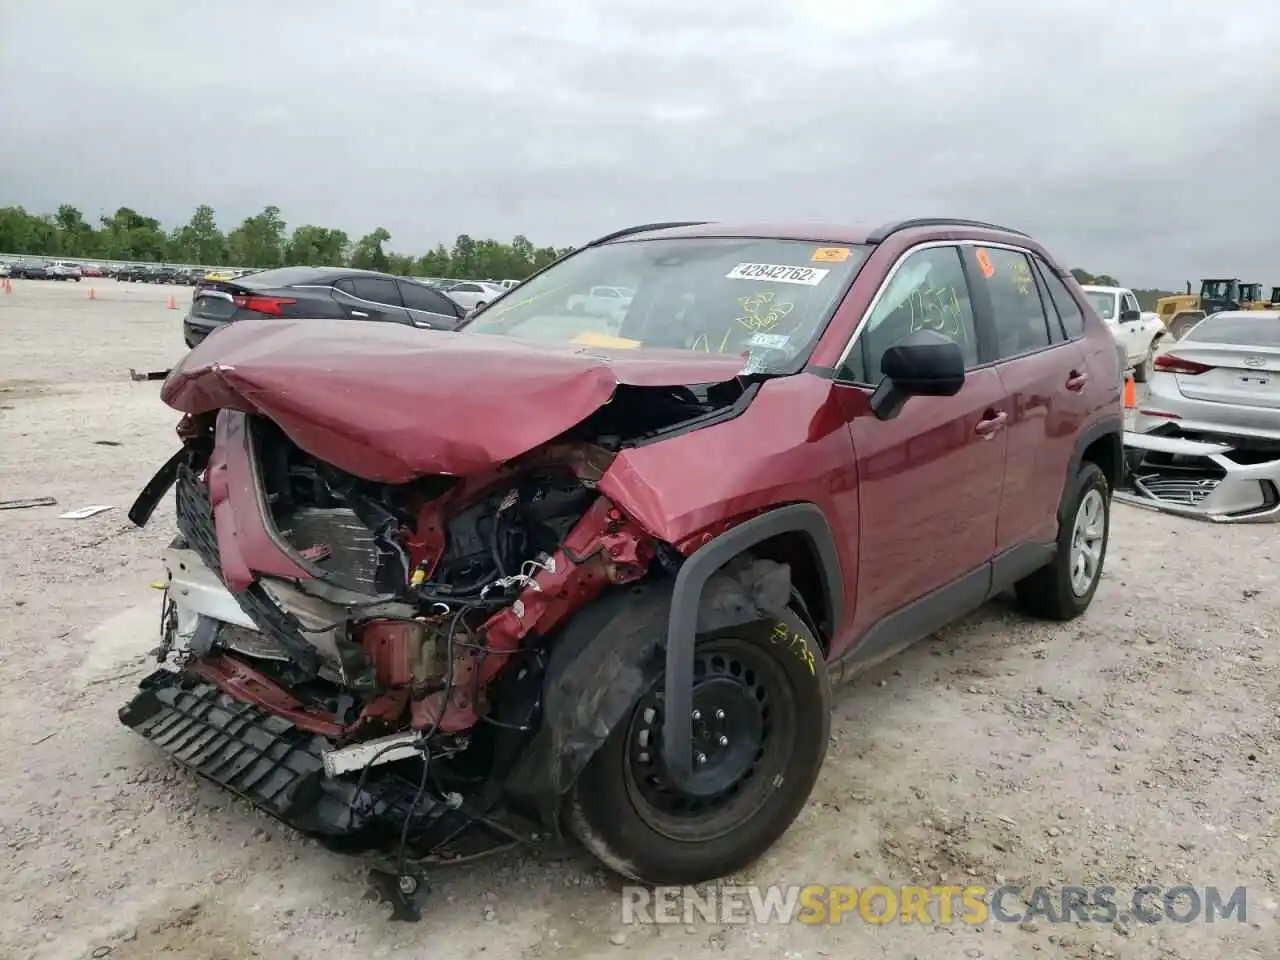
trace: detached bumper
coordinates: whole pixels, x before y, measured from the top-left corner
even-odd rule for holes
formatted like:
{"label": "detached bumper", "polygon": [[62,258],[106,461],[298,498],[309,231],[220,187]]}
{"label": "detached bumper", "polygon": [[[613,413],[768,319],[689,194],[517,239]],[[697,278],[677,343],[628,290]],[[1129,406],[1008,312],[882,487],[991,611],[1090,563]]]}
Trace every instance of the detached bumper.
{"label": "detached bumper", "polygon": [[403,775],[393,764],[371,767],[366,776],[328,776],[323,755],[332,745],[326,738],[305,732],[286,719],[232,697],[196,676],[160,669],[143,680],[135,697],[118,711],[120,721],[196,773],[243,798],[293,828],[318,839],[337,852],[370,856],[376,860],[396,856],[406,818],[410,821],[406,834],[408,858],[413,862],[462,860],[507,847],[521,839],[516,833],[457,804],[446,803],[431,790],[417,794],[419,766],[411,763]]}
{"label": "detached bumper", "polygon": [[1126,476],[1115,496],[1118,500],[1151,509],[1218,523],[1280,522],[1280,458],[1243,457],[1232,444],[1200,441],[1127,431],[1124,436]]}

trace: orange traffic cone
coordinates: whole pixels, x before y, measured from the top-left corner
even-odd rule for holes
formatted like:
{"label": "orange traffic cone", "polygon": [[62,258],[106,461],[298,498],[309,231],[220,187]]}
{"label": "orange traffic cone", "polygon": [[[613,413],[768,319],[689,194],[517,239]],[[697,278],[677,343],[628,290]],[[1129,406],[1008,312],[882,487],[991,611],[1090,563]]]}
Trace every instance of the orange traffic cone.
{"label": "orange traffic cone", "polygon": [[10,280],[7,278],[5,278],[4,285],[4,292],[7,296],[12,293],[12,288]]}
{"label": "orange traffic cone", "polygon": [[1133,375],[1126,376],[1124,390],[1124,406],[1127,410],[1136,408],[1136,385]]}
{"label": "orange traffic cone", "polygon": [[96,294],[94,288],[90,287],[88,293],[88,300],[96,300]]}
{"label": "orange traffic cone", "polygon": [[168,301],[167,307],[172,310],[177,309],[175,297],[171,294]]}

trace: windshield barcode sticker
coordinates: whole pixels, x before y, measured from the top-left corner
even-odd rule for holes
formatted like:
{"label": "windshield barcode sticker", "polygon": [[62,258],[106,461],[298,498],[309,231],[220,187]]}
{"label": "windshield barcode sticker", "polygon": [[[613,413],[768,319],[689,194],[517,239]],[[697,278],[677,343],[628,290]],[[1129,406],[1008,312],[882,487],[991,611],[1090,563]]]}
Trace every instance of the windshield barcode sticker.
{"label": "windshield barcode sticker", "polygon": [[829,270],[809,267],[756,263],[740,263],[725,275],[727,279],[757,280],[815,286],[821,282],[828,274]]}

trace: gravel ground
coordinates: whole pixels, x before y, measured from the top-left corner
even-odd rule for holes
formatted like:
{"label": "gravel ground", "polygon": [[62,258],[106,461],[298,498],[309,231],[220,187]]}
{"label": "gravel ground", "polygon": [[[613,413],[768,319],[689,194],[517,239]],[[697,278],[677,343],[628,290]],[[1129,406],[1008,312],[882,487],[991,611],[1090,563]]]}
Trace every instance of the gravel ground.
{"label": "gravel ground", "polygon": [[[980,883],[1247,886],[1248,920],[1189,924],[870,925],[857,920],[826,927],[764,925],[620,926],[620,885],[575,848],[553,845],[438,873],[425,922],[389,924],[385,908],[364,899],[363,872],[181,771],[114,717],[146,666],[158,618],[158,556],[171,534],[171,505],[140,533],[123,516],[134,495],[173,449],[176,415],[157,400],[158,383],[130,383],[127,368],[164,369],[181,354],[180,320],[191,291],[86,280],[79,284],[16,281],[0,304],[0,499],[52,494],[58,507],[0,512],[6,549],[0,557],[0,731],[0,836],[10,864],[0,880],[0,958],[177,957],[193,960],[413,955],[456,958],[883,957],[889,958],[1166,957],[1280,958],[1280,851],[1276,813],[1280,806],[1280,652],[1280,527],[1218,528],[1116,505],[1106,576],[1088,616],[1066,626],[1030,622],[998,602],[840,691],[827,763],[807,810],[774,850],[739,882],[798,884]],[[58,512],[93,503],[114,508],[89,520],[57,520]]]}

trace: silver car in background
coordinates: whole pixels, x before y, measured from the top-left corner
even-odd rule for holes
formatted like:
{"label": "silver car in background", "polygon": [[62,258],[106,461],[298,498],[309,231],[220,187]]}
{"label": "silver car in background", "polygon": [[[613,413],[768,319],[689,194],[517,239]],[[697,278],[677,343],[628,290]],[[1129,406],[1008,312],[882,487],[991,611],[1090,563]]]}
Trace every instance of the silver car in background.
{"label": "silver car in background", "polygon": [[48,278],[63,281],[73,280],[79,282],[83,275],[81,267],[77,264],[64,261],[53,261],[48,266]]}
{"label": "silver car in background", "polygon": [[467,310],[477,310],[482,309],[490,303],[507,292],[503,287],[485,282],[473,281],[463,281],[454,284],[443,291],[446,295]]}
{"label": "silver car in background", "polygon": [[1156,357],[1148,393],[1138,406],[1134,430],[1125,434],[1127,477],[1131,493],[1145,505],[1222,522],[1280,521],[1280,310],[1262,311],[1227,311],[1207,316]]}

